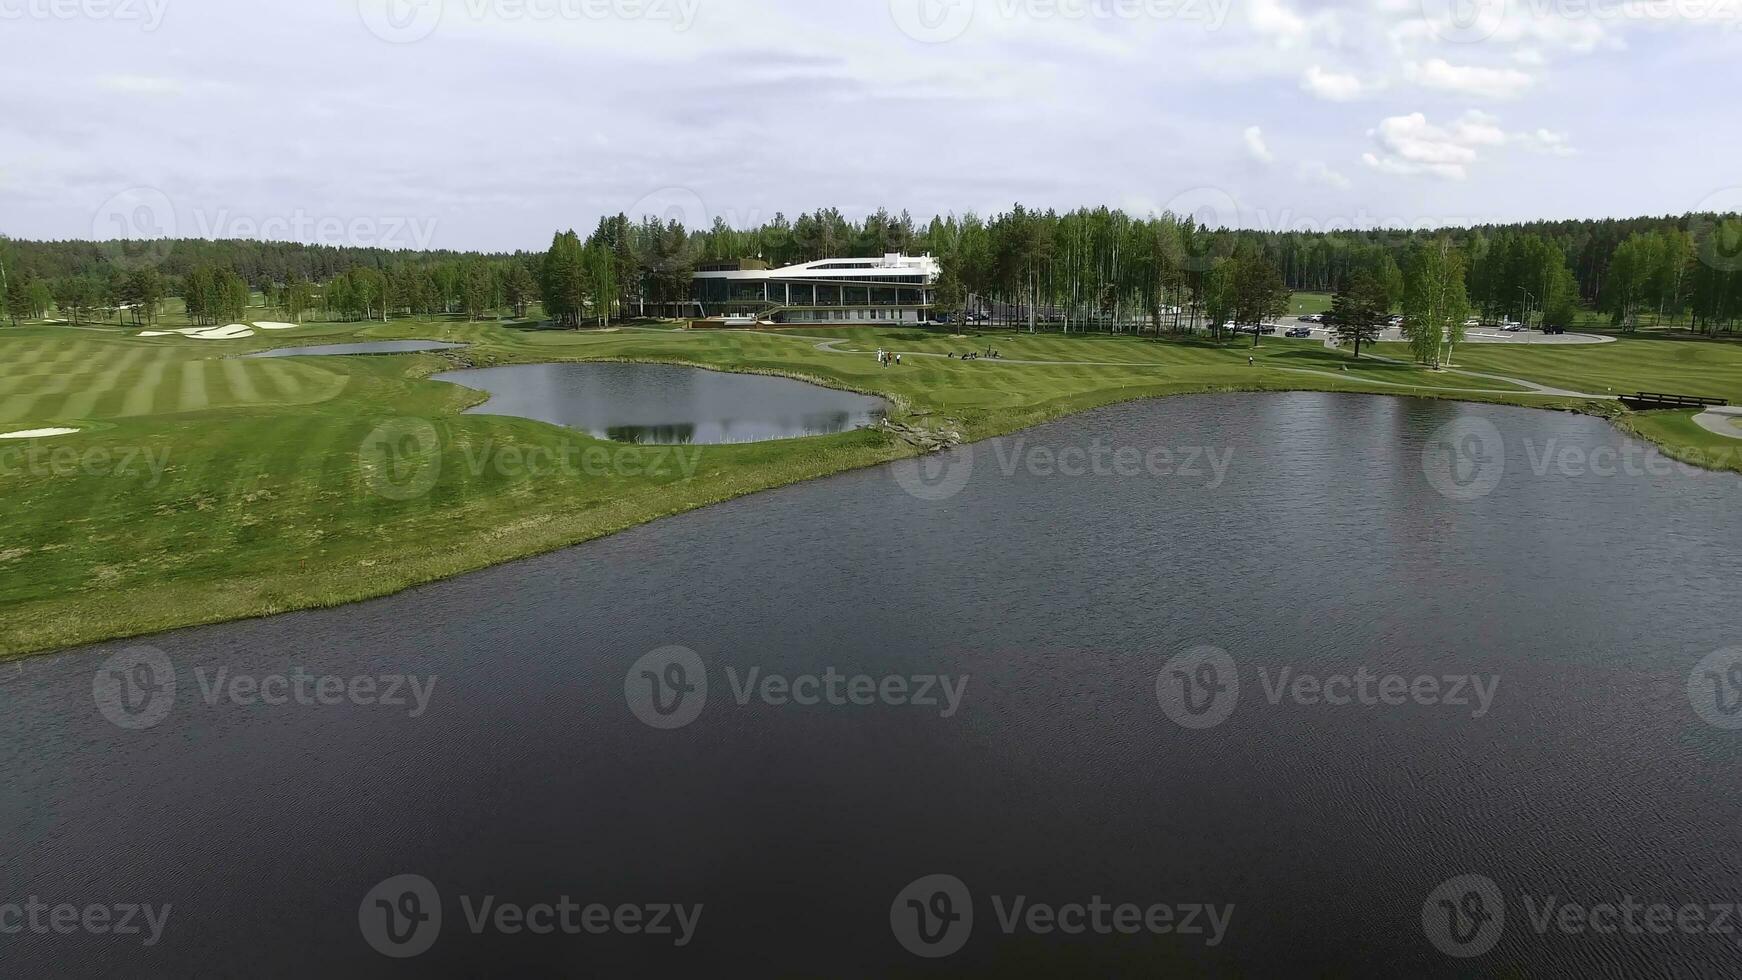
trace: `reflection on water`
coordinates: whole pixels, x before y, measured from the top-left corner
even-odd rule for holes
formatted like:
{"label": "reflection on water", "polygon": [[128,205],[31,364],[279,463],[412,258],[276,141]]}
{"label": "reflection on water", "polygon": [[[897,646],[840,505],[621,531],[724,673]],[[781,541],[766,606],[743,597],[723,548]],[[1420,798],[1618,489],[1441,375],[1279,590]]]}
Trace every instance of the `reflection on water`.
{"label": "reflection on water", "polygon": [[665,425],[663,426],[618,426],[607,428],[606,435],[610,441],[633,444],[657,444],[686,445],[695,442],[695,425]]}
{"label": "reflection on water", "polygon": [[783,378],[725,373],[674,365],[609,363],[519,365],[442,373],[434,378],[491,393],[491,399],[470,413],[522,417],[585,430],[597,438],[636,444],[707,444],[740,443],[839,433],[875,422],[887,412],[884,400]]}
{"label": "reflection on water", "polygon": [[[631,444],[686,445],[697,442],[697,426],[693,424],[669,425],[629,425],[607,427],[605,437],[612,441]],[[798,419],[799,434],[810,435],[834,434],[848,430],[862,423],[856,421],[854,414],[846,411],[808,413]],[[762,423],[758,420],[722,419],[719,423],[720,430],[728,432],[759,428]],[[750,440],[730,439],[725,441],[756,441]]]}

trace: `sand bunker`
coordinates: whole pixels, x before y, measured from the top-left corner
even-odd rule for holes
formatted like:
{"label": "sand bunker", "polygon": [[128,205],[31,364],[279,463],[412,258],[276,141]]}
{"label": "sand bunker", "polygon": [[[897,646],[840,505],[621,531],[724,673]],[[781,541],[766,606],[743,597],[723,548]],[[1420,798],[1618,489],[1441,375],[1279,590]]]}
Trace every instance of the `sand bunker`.
{"label": "sand bunker", "polygon": [[146,331],[139,333],[140,337],[158,337],[178,335],[198,339],[221,340],[243,339],[255,336],[255,332],[249,325],[237,323],[219,327],[205,327],[177,328],[166,331]]}
{"label": "sand bunker", "polygon": [[1694,417],[1693,421],[1703,429],[1714,434],[1730,438],[1742,439],[1742,407],[1730,406],[1721,406],[1712,408]]}
{"label": "sand bunker", "polygon": [[244,339],[255,336],[254,330],[245,324],[232,324],[222,327],[208,328],[185,334],[195,339],[224,340]]}
{"label": "sand bunker", "polygon": [[265,330],[285,330],[298,328],[299,324],[276,322],[255,321],[254,326]]}
{"label": "sand bunker", "polygon": [[76,434],[80,430],[75,428],[41,428],[43,429],[23,430],[5,433],[0,433],[0,439],[28,439]]}

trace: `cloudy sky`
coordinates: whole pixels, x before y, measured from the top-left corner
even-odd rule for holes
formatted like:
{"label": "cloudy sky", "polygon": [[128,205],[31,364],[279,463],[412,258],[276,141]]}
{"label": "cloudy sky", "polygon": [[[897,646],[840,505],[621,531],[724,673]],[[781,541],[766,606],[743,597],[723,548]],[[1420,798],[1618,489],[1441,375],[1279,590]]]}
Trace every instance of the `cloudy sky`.
{"label": "cloudy sky", "polygon": [[1742,126],[1734,96],[1742,76],[1742,0],[429,0],[0,0],[0,233],[29,239],[164,234],[489,249],[542,248],[557,226],[589,229],[602,213],[649,212],[743,225],[832,204],[855,217],[881,206],[927,218],[933,213],[1107,204],[1142,213],[1170,209],[1263,229],[1464,223],[1473,220],[1675,213],[1742,206]]}

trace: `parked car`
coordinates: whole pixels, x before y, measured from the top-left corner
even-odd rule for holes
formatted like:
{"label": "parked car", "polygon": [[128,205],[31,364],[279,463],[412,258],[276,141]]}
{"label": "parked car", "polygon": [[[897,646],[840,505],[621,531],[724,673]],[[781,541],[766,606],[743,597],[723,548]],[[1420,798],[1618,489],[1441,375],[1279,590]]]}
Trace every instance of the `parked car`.
{"label": "parked car", "polygon": [[1303,315],[1297,318],[1297,322],[1306,323],[1312,323],[1319,322],[1319,318],[1313,315]]}
{"label": "parked car", "polygon": [[1505,332],[1512,333],[1523,332],[1526,328],[1521,324],[1511,323],[1506,325],[1501,329]]}
{"label": "parked car", "polygon": [[1312,334],[1311,328],[1301,327],[1293,328],[1286,332],[1286,337],[1295,339],[1310,338]]}
{"label": "parked car", "polygon": [[1277,326],[1269,324],[1258,326],[1257,331],[1262,335],[1268,336],[1276,334],[1278,330]]}

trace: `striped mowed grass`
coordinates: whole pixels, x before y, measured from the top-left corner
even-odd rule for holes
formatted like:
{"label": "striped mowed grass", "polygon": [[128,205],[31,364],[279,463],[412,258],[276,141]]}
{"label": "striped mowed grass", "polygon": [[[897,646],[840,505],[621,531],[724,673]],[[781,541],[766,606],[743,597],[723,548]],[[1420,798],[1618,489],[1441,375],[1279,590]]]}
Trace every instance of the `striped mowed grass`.
{"label": "striped mowed grass", "polygon": [[69,337],[65,331],[37,330],[26,336],[7,336],[0,352],[6,366],[0,374],[0,424],[113,419],[245,407],[310,404],[334,398],[345,385],[345,374],[313,361],[239,358],[187,343],[156,344],[125,337]]}

